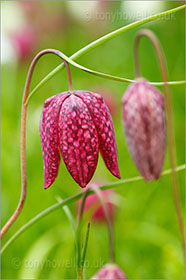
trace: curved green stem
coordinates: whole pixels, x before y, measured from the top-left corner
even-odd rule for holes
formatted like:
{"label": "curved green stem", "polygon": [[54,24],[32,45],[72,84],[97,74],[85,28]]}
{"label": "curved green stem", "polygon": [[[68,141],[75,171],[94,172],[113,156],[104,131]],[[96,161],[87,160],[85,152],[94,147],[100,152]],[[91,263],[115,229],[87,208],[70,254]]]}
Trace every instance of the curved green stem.
{"label": "curved green stem", "polygon": [[77,218],[77,224],[79,228],[82,221],[82,218],[84,210],[86,199],[89,194],[90,190],[89,187],[83,194],[83,196],[81,202],[80,207]]}
{"label": "curved green stem", "polygon": [[[184,9],[186,5],[182,5],[173,9],[162,12],[142,19],[138,21],[132,23],[115,30],[115,31],[109,33],[94,41],[81,49],[75,53],[69,58],[72,60],[76,60],[83,55],[87,53],[97,47],[123,33],[136,27],[140,26],[144,24],[160,18],[179,11]],[[64,63],[62,63],[53,70],[39,82],[35,88],[31,91],[30,95],[32,95],[40,88],[49,80],[62,69],[64,68]],[[129,79],[120,80],[122,79],[118,77],[118,81],[126,82],[130,82]],[[185,83],[185,81],[180,81],[176,82],[171,83],[177,85],[175,84]],[[162,85],[162,83],[158,82],[159,83],[155,85]]]}
{"label": "curved green stem", "polygon": [[[73,231],[75,243],[77,258],[77,264],[81,263],[81,253],[80,248],[79,239],[77,231],[78,229],[76,225],[73,217],[68,206],[66,205],[62,207],[71,225]],[[77,265],[77,273],[78,279],[82,279],[81,277],[82,273],[81,266],[79,265]],[[57,200],[59,203],[63,202],[63,198],[62,200],[61,197],[57,196]]]}
{"label": "curved green stem", "polygon": [[[89,235],[90,231],[90,221],[87,226],[87,229],[83,245],[83,247],[80,257],[81,255],[80,264],[78,264],[77,271],[77,276],[78,280],[84,279],[83,276],[84,265],[85,261],[86,255],[88,244]],[[81,251],[81,248],[80,249]]]}
{"label": "curved green stem", "polygon": [[[81,193],[77,194],[66,199],[61,202],[55,204],[47,208],[41,212],[25,224],[7,241],[3,247],[2,246],[1,253],[2,253],[7,249],[9,245],[19,237],[22,233],[28,229],[37,222],[41,219],[59,208],[74,202],[81,198],[83,195],[82,191]],[[143,178],[139,176],[132,178],[130,178],[118,181],[111,183],[108,185],[101,186],[100,189],[103,190],[117,187],[122,185],[123,184],[138,181],[143,180]],[[177,172],[181,171],[185,169],[185,163],[184,165],[178,166],[176,169]],[[167,175],[171,173],[173,171],[170,169],[163,172],[162,175]],[[93,191],[91,191],[90,190],[89,195],[93,193]]]}
{"label": "curved green stem", "polygon": [[114,263],[115,258],[114,249],[114,235],[113,226],[109,213],[108,208],[106,204],[105,200],[100,189],[95,186],[91,186],[91,188],[95,193],[97,196],[99,200],[105,215],[105,218],[107,223],[109,239],[110,257],[110,263]]}
{"label": "curved green stem", "polygon": [[86,255],[88,245],[88,241],[90,232],[90,221],[87,226],[87,229],[84,242],[83,246],[82,255],[81,266],[83,271]]}
{"label": "curved green stem", "polygon": [[[136,81],[134,80],[133,80],[116,76],[115,76],[108,74],[96,71],[83,66],[75,62],[70,58],[63,53],[59,51],[56,50],[57,53],[58,51],[59,56],[67,62],[77,68],[84,71],[96,76],[110,80],[112,80],[120,82],[124,82],[131,83]],[[181,81],[169,81],[168,83],[171,85],[178,85],[185,84],[185,80]],[[35,92],[36,91],[32,91],[29,95],[25,103],[25,105],[28,104],[28,103],[30,99],[33,95]],[[156,86],[160,85],[164,85],[164,82],[151,82],[152,85],[156,85]],[[72,90],[73,92],[73,89]]]}
{"label": "curved green stem", "polygon": [[[61,208],[64,210],[64,211],[70,223],[74,236],[76,243],[77,245],[76,234],[76,225],[74,219],[70,210],[68,206],[66,205]],[[56,197],[56,198],[59,203],[63,202],[63,199],[59,196]]]}
{"label": "curved green stem", "polygon": [[26,164],[26,126],[27,112],[28,106],[29,105],[25,104],[28,97],[33,72],[38,61],[43,55],[51,53],[56,55],[60,57],[63,61],[66,67],[69,84],[69,87],[70,91],[73,91],[72,83],[69,66],[58,50],[48,49],[47,49],[38,53],[34,58],[29,68],[25,85],[23,96],[22,104],[21,123],[21,141],[20,145],[21,157],[21,193],[20,200],[16,209],[13,214],[3,227],[0,234],[1,239],[7,231],[19,216],[23,208],[26,197],[27,187],[27,183]]}
{"label": "curved green stem", "polygon": [[136,67],[136,74],[138,79],[141,76],[139,62],[138,52],[140,39],[143,37],[147,37],[151,42],[155,50],[158,60],[160,67],[160,68],[162,75],[162,79],[164,83],[164,90],[167,120],[167,126],[168,136],[169,146],[168,144],[171,169],[172,179],[173,195],[176,211],[178,222],[181,238],[183,249],[184,255],[185,257],[185,239],[184,226],[182,218],[180,202],[179,197],[178,183],[176,173],[175,171],[176,167],[175,145],[174,140],[173,121],[173,117],[171,100],[171,96],[168,84],[167,85],[168,77],[168,72],[166,64],[166,60],[164,55],[163,50],[159,41],[155,34],[152,31],[148,30],[142,30],[137,33],[135,41],[134,48]]}
{"label": "curved green stem", "polygon": [[82,260],[81,247],[81,237],[82,219],[84,210],[86,199],[90,191],[89,187],[83,194],[82,197],[79,210],[78,212],[77,221],[77,254],[77,269],[78,279],[83,279],[83,272]]}

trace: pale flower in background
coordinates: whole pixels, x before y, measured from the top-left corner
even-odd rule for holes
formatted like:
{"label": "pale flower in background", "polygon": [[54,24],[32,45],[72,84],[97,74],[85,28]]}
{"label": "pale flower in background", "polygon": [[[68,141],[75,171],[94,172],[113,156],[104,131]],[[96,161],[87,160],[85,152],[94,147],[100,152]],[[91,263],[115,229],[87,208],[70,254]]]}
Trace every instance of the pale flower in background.
{"label": "pale flower in background", "polygon": [[17,62],[16,56],[16,52],[11,43],[11,41],[9,37],[10,36],[7,36],[6,32],[2,30],[1,35],[1,63],[4,64],[10,63],[12,64]]}
{"label": "pale flower in background", "polygon": [[98,5],[98,1],[70,1],[66,2],[68,10],[72,17],[76,18],[75,19],[84,22],[82,21],[90,20],[96,9]]}
{"label": "pale flower in background", "polygon": [[107,5],[109,1],[66,1],[67,6],[69,14],[73,17],[80,22],[85,22],[95,20],[99,20],[99,13],[100,13],[104,12],[107,7]]}
{"label": "pale flower in background", "polygon": [[163,11],[164,7],[164,1],[122,1],[121,5],[121,9],[123,13],[123,18],[128,21],[131,22],[142,19],[142,18],[147,17],[156,13]]}
{"label": "pale flower in background", "polygon": [[3,64],[8,63],[14,63],[20,60],[24,60],[29,57],[33,53],[36,42],[36,38],[35,33],[31,26],[28,26],[26,17],[25,17],[23,12],[17,2],[9,2],[5,3],[4,1],[2,4],[2,25],[1,32],[2,30],[1,39],[1,60]]}
{"label": "pale flower in background", "polygon": [[23,25],[25,21],[24,17],[19,8],[16,2],[4,2],[4,0],[1,4],[1,32],[1,63],[4,64],[10,63],[14,65],[17,61],[16,55],[16,51],[12,43],[10,36],[11,33],[16,31],[17,30]]}
{"label": "pale flower in background", "polygon": [[18,4],[16,1],[2,1],[1,6],[1,28],[6,31],[6,32],[11,33],[18,30],[19,29],[25,24],[26,20],[23,13]]}

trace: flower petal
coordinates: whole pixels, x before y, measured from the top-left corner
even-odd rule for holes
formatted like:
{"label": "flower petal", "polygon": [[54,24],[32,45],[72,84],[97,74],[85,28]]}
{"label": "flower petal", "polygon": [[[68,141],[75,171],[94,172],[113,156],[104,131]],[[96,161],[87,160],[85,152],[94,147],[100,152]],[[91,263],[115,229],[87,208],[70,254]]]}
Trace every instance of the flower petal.
{"label": "flower petal", "polygon": [[98,138],[95,126],[92,119],[87,107],[80,98],[73,94],[65,100],[62,107],[60,111],[59,120],[59,140],[60,148],[62,155],[64,161],[68,170],[74,179],[81,187],[85,187],[91,179],[95,171],[97,165],[98,157]]}
{"label": "flower petal", "polygon": [[45,101],[41,118],[40,125],[40,132],[42,151],[43,156],[44,172],[44,188],[46,189],[47,188],[52,184],[56,177],[58,173],[58,169],[60,161],[60,157],[58,143],[58,122],[59,110],[62,105],[63,102],[69,95],[68,91],[60,94],[51,97]]}
{"label": "flower petal", "polygon": [[118,265],[111,263],[109,264],[107,264],[102,267],[91,279],[100,279],[98,280],[105,279],[109,280],[114,279],[125,279],[123,280],[127,279],[124,273],[120,268]]}
{"label": "flower petal", "polygon": [[134,83],[130,85],[125,94],[123,98],[123,110],[124,126],[127,143],[132,157],[139,171],[145,179],[147,181],[149,181],[160,177],[164,161],[165,153],[166,131],[165,123],[164,102],[162,94],[155,88],[149,84],[149,82],[143,79],[139,79]]}
{"label": "flower petal", "polygon": [[82,91],[76,91],[76,95],[80,97],[87,106],[92,117],[94,123],[97,130],[99,141],[99,146],[101,154],[107,167],[113,175],[117,177],[118,178],[120,178],[120,174],[118,164],[118,159],[116,143],[114,128],[112,118],[108,108],[105,103],[102,97],[98,94],[90,92]]}

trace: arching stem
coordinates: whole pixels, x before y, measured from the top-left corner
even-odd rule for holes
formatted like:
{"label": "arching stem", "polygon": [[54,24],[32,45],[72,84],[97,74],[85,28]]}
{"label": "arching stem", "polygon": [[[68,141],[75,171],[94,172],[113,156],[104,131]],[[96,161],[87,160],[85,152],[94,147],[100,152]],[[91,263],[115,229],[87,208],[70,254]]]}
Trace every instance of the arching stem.
{"label": "arching stem", "polygon": [[84,263],[82,263],[81,246],[81,236],[82,220],[85,204],[85,203],[90,191],[89,188],[84,192],[84,193],[80,202],[80,207],[78,212],[77,221],[77,276],[78,280],[83,279],[83,269]]}
{"label": "arching stem", "polygon": [[109,213],[108,208],[105,202],[105,200],[100,189],[97,187],[93,185],[91,188],[96,194],[99,200],[101,205],[104,212],[107,223],[109,239],[110,255],[110,263],[114,263],[115,258],[114,249],[114,237],[113,226]]}
{"label": "arching stem", "polygon": [[[83,193],[81,192],[69,197],[63,201],[54,204],[45,209],[32,218],[18,229],[2,247],[1,252],[1,254],[22,234],[37,223],[38,222],[45,217],[50,214],[64,206],[72,203],[79,200],[81,197],[82,199]],[[143,177],[137,176],[138,177],[129,178],[125,178],[127,179],[117,181],[101,186],[100,187],[101,190],[111,189],[120,187],[126,184],[128,185],[129,184],[133,182],[137,182],[143,180]],[[185,164],[184,164],[182,165],[181,165],[176,168],[176,172],[180,172],[185,170]],[[162,176],[166,176],[170,174],[171,174],[171,169],[167,169],[169,170],[165,170],[162,174]],[[90,190],[89,195],[93,193],[94,192]]]}
{"label": "arching stem", "polygon": [[144,36],[148,38],[152,43],[155,49],[157,55],[161,70],[162,74],[162,78],[164,83],[165,103],[166,104],[167,122],[168,135],[169,145],[169,154],[172,173],[172,180],[173,194],[176,210],[179,227],[180,232],[183,246],[184,256],[185,258],[185,240],[184,227],[182,218],[180,202],[179,197],[178,185],[176,171],[176,163],[175,148],[174,141],[173,122],[173,118],[171,102],[171,97],[169,87],[167,81],[168,83],[168,74],[167,70],[165,57],[159,41],[153,32],[149,30],[141,30],[136,36],[135,42],[134,45],[135,63],[136,69],[136,76],[139,77],[141,76],[139,62],[138,51],[140,38]]}
{"label": "arching stem", "polygon": [[34,58],[30,66],[27,77],[24,90],[22,103],[21,122],[21,140],[20,144],[21,156],[21,194],[19,203],[16,210],[8,221],[4,226],[1,231],[0,237],[2,238],[7,231],[10,227],[15,221],[21,212],[25,201],[27,189],[27,183],[26,164],[26,123],[27,111],[28,103],[26,103],[30,87],[32,77],[35,66],[38,60],[45,54],[54,54],[60,57],[63,61],[66,67],[67,71],[68,78],[69,84],[69,91],[73,91],[72,83],[69,66],[68,64],[63,57],[63,55],[60,51],[52,49],[47,49],[38,53]]}
{"label": "arching stem", "polygon": [[[167,16],[182,10],[185,9],[185,5],[182,5],[170,10],[164,11],[160,13],[151,15],[151,16],[142,19],[119,28],[101,37],[79,50],[71,56],[69,57],[72,61],[76,60],[81,57],[81,56],[86,54],[95,48],[122,34],[126,32],[149,22],[151,22]],[[62,69],[64,68],[64,64],[63,63],[59,65],[49,73],[46,77],[42,79],[32,91],[30,94],[30,96],[32,95],[50,79],[57,73]],[[115,77],[110,75],[106,75],[106,77],[104,73],[99,73],[99,76],[110,78],[110,79],[123,82],[131,82],[131,80],[127,79],[123,79],[120,77]],[[185,84],[185,81],[179,81],[177,82],[171,82],[169,83],[173,85],[180,84]],[[160,85],[159,81],[157,85]],[[92,71],[95,73],[97,71]]]}
{"label": "arching stem", "polygon": [[84,193],[82,198],[81,201],[79,210],[77,218],[77,224],[79,227],[81,223],[84,210],[86,199],[88,196],[90,191],[89,187]]}

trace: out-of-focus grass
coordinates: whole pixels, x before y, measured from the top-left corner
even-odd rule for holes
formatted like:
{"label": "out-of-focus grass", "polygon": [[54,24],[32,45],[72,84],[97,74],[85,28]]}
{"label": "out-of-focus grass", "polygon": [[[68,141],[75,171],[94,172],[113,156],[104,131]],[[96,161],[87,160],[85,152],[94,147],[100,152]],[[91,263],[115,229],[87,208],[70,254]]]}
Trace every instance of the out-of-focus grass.
{"label": "out-of-focus grass", "polygon": [[[129,279],[184,279],[184,271],[182,251],[173,201],[170,176],[166,176],[153,183],[137,182],[122,186],[116,190],[123,198],[123,202],[117,213],[115,225],[116,260],[125,272]],[[70,279],[75,278],[75,262],[73,234],[62,210],[58,210],[40,221],[17,239],[4,253],[2,259],[2,278],[9,279],[13,278],[52,279]],[[47,190],[43,190],[43,173],[42,158],[39,131],[39,122],[44,100],[50,96],[68,89],[66,74],[64,69],[39,90],[29,104],[27,134],[27,160],[28,190],[26,202],[23,211],[18,219],[5,236],[2,245],[22,225],[39,212],[56,201],[56,195],[61,195],[64,199],[80,190],[67,171],[62,160],[58,177],[52,187]],[[6,65],[2,65],[1,78],[1,88],[2,92],[1,109],[2,155],[1,159],[2,171],[2,225],[7,221],[17,205],[20,194],[20,175],[19,140],[21,99],[30,60],[24,63],[20,63],[16,68]],[[134,79],[133,41],[138,28],[122,35],[95,49],[79,60],[81,64],[100,71]],[[122,127],[121,100],[123,94],[128,85],[116,82],[101,79],[71,67],[74,87],[78,89],[85,89],[90,90],[108,88],[113,94],[118,103],[118,109],[114,119],[119,158],[119,163],[122,179],[139,175],[127,150]],[[143,26],[154,31],[160,40],[165,52],[171,80],[180,80],[184,78],[184,11],[176,14],[171,20],[167,19],[157,21]],[[118,17],[116,21],[104,21],[104,28],[102,21],[95,22],[89,21],[80,24],[74,20],[69,20],[70,25],[66,31],[62,32],[38,47],[38,51],[44,48],[57,48],[66,54],[70,55],[96,38],[127,23]],[[98,225],[92,224],[87,253],[86,270],[86,277],[91,277],[102,265],[108,261],[108,252],[107,231],[105,225]],[[177,165],[183,164],[185,160],[184,154],[184,121],[185,107],[184,86],[173,86],[171,90],[174,118],[174,126],[177,154]],[[140,59],[142,72],[147,79],[160,82],[161,78],[154,51],[148,40],[144,39],[140,46]],[[49,56],[42,59],[38,64],[31,85],[35,85],[60,62],[58,58]],[[115,181],[114,177],[109,174],[100,156],[97,169],[92,180]],[[184,172],[180,172],[178,176],[182,210],[184,214]],[[114,12],[118,10],[120,6],[119,2],[112,4],[107,8]],[[165,8],[170,8],[178,3],[165,2]],[[62,11],[64,7],[61,3],[54,2],[46,5],[58,5]],[[169,168],[168,154],[165,161],[164,169]],[[70,205],[71,209],[76,216],[76,205]]]}

